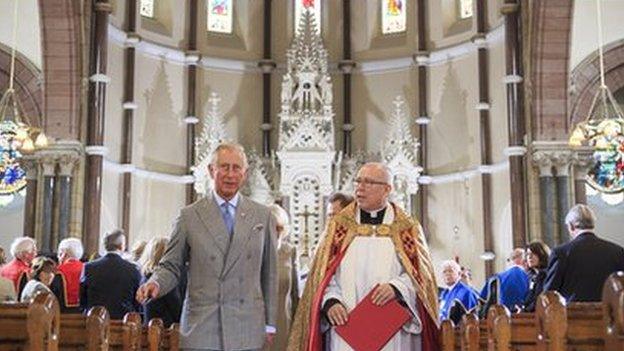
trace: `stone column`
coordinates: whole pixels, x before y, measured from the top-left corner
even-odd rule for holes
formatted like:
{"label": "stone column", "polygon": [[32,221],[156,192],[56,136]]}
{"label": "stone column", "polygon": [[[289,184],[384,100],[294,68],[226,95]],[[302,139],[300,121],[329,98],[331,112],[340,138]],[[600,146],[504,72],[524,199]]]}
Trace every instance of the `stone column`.
{"label": "stone column", "polygon": [[[418,127],[418,134],[420,145],[418,149],[418,163],[423,169],[421,177],[427,177],[428,171],[428,131],[427,127],[431,120],[428,111],[428,68],[427,66],[429,58],[428,45],[428,28],[427,23],[428,15],[427,1],[423,0],[417,0],[416,10],[417,14],[417,45],[418,51],[415,56],[415,60],[418,67],[418,111],[419,115],[416,120]],[[419,218],[426,234],[429,232],[428,219],[428,184],[425,182],[420,182],[420,188],[418,194],[418,200]]]}
{"label": "stone column", "polygon": [[104,136],[106,91],[110,78],[106,75],[107,69],[107,57],[109,14],[112,10],[111,4],[106,0],[94,0],[92,10],[92,30],[90,52],[89,87],[87,119],[86,146],[85,150],[87,154],[84,191],[83,234],[83,240],[86,254],[90,255],[98,251],[100,231],[101,201],[103,159],[107,149],[103,146]]}
{"label": "stone column", "polygon": [[56,211],[58,215],[54,229],[54,237],[57,238],[55,245],[63,239],[69,237],[69,225],[71,217],[71,196],[73,173],[75,166],[79,160],[78,155],[63,155],[58,159],[59,165],[59,171],[56,180],[56,199],[55,203],[56,207]]}
{"label": "stone column", "polygon": [[555,238],[557,218],[556,211],[556,192],[555,179],[553,175],[553,164],[550,152],[541,150],[533,152],[532,156],[534,165],[539,168],[539,178],[541,217],[541,240],[552,248],[556,241]]}
{"label": "stone column", "polygon": [[523,247],[526,243],[527,234],[526,225],[526,181],[525,177],[526,147],[524,143],[525,131],[523,80],[523,63],[521,55],[521,42],[520,7],[522,2],[515,0],[505,0],[501,10],[505,18],[505,54],[506,74],[504,81],[507,87],[507,107],[509,147],[505,150],[509,158],[510,170],[510,181],[512,216],[512,234],[514,247]]}
{"label": "stone column", "polygon": [[37,217],[37,196],[38,188],[39,166],[35,157],[28,155],[22,157],[20,163],[21,167],[26,171],[26,192],[23,229],[23,236],[27,236],[35,239],[35,233]]}
{"label": "stone column", "polygon": [[577,147],[573,148],[573,157],[572,161],[574,178],[574,202],[577,204],[587,204],[586,187],[586,177],[589,171],[594,164],[593,157],[593,148],[589,146],[585,146],[583,147]]}
{"label": "stone column", "polygon": [[557,244],[564,243],[570,240],[569,234],[565,224],[565,217],[570,207],[570,178],[569,176],[573,153],[567,150],[554,153],[553,158],[553,163],[556,173],[556,181],[558,224],[558,231]]}
{"label": "stone column", "polygon": [[42,219],[41,239],[39,243],[38,248],[43,251],[52,251],[54,241],[53,232],[54,203],[55,183],[55,177],[56,159],[52,156],[46,156],[42,161],[43,179],[42,184],[43,188],[41,213]]}

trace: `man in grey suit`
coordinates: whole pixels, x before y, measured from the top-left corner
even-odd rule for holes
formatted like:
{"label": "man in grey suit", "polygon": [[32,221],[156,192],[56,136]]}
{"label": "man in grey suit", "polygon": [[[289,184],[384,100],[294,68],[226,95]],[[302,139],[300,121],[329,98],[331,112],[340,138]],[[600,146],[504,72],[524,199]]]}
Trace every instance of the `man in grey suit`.
{"label": "man in grey suit", "polygon": [[157,299],[172,290],[178,283],[182,272],[188,263],[188,281],[181,319],[181,347],[186,350],[259,350],[266,344],[270,344],[275,333],[277,306],[276,227],[268,207],[256,203],[238,193],[247,175],[247,161],[241,145],[225,143],[218,146],[213,154],[209,169],[215,185],[213,193],[181,210],[174,227],[169,244],[159,266],[152,276],[137,292],[137,300]]}

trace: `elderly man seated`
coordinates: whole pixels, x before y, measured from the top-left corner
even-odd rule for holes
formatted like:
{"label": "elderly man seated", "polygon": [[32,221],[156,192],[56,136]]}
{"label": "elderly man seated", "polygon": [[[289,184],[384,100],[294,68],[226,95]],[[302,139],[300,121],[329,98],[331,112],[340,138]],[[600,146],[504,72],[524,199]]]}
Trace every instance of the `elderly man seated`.
{"label": "elderly man seated", "polygon": [[461,267],[455,260],[447,260],[442,263],[443,275],[443,279],[446,287],[442,292],[440,298],[440,320],[448,319],[451,308],[454,304],[459,304],[465,312],[476,306],[478,301],[477,296],[471,287],[461,281]]}
{"label": "elderly man seated", "polygon": [[66,238],[61,241],[58,246],[58,252],[59,266],[57,267],[58,273],[55,277],[53,282],[51,288],[59,300],[62,313],[76,313],[80,312],[80,303],[79,299],[80,293],[80,278],[84,264],[80,260],[83,254],[83,247],[80,239],[74,238]]}
{"label": "elderly man seated", "polygon": [[35,240],[29,237],[18,237],[12,242],[10,250],[13,259],[9,262],[0,268],[0,276],[9,280],[12,282],[17,296],[20,296],[22,290],[28,281],[31,270],[32,261],[36,255],[37,250]]}

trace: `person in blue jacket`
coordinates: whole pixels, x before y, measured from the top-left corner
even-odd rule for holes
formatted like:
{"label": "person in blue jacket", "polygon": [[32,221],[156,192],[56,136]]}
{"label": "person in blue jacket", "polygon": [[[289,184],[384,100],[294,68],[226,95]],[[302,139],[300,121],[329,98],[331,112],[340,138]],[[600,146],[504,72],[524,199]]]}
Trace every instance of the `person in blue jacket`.
{"label": "person in blue jacket", "polygon": [[489,290],[488,288],[493,280],[498,280],[498,300],[491,303],[499,303],[506,306],[511,311],[515,311],[517,307],[522,305],[529,291],[529,277],[526,271],[526,265],[524,249],[518,248],[513,251],[507,261],[512,265],[507,269],[489,278],[481,291],[480,295],[483,300],[488,301],[491,299]]}
{"label": "person in blue jacket", "polygon": [[440,301],[440,320],[444,320],[449,318],[449,311],[454,304],[460,304],[464,311],[468,311],[477,305],[477,296],[471,288],[461,281],[460,277],[461,269],[460,265],[455,260],[447,260],[442,263],[443,275],[443,279],[446,286],[441,292]]}

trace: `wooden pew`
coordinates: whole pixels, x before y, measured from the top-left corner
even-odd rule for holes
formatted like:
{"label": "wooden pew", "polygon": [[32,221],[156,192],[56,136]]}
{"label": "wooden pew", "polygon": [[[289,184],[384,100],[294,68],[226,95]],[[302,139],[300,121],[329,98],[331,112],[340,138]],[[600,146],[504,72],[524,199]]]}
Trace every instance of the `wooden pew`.
{"label": "wooden pew", "polygon": [[157,351],[161,350],[161,345],[163,342],[164,332],[164,328],[163,321],[159,318],[155,318],[150,320],[147,327],[142,328],[141,339],[142,350],[153,351]]}
{"label": "wooden pew", "polygon": [[619,351],[624,350],[624,272],[618,272],[610,275],[603,287],[602,297],[603,307],[603,324],[605,332],[605,351]]}
{"label": "wooden pew", "polygon": [[447,319],[441,322],[441,330],[442,338],[441,336],[442,350],[445,351],[454,351],[459,350],[459,344],[455,341],[460,339],[459,336],[459,331],[455,327],[454,323],[451,320]]}
{"label": "wooden pew", "polygon": [[83,350],[92,351],[107,350],[109,345],[109,316],[107,311],[104,307],[98,306],[90,309],[86,316],[81,314],[62,314],[61,317],[59,346],[61,350]]}
{"label": "wooden pew", "polygon": [[603,326],[603,316],[601,303],[571,303],[566,306],[565,301],[561,295],[553,291],[549,291],[539,296],[536,307],[538,342],[538,346],[547,351],[562,351],[566,350],[583,351],[603,350],[605,333]]}
{"label": "wooden pew", "polygon": [[536,340],[537,338],[537,332],[535,324],[535,315],[532,313],[520,313],[512,315],[505,306],[497,304],[491,307],[488,312],[487,323],[488,351],[509,351],[536,350],[537,346]]}
{"label": "wooden pew", "polygon": [[180,334],[179,328],[179,324],[174,323],[167,329],[164,332],[161,345],[162,350],[166,350],[177,351],[179,350]]}
{"label": "wooden pew", "polygon": [[109,350],[134,351],[141,351],[141,330],[142,326],[141,321],[141,317],[137,312],[126,313],[123,320],[111,320],[110,324],[109,345]]}
{"label": "wooden pew", "polygon": [[54,351],[58,350],[58,344],[60,320],[60,311],[58,302],[52,293],[38,293],[31,303],[4,303],[0,304],[0,350],[49,351]]}
{"label": "wooden pew", "polygon": [[480,345],[480,341],[481,329],[480,322],[478,318],[475,314],[470,313],[463,316],[460,324],[461,344],[461,351],[477,351],[481,350]]}

